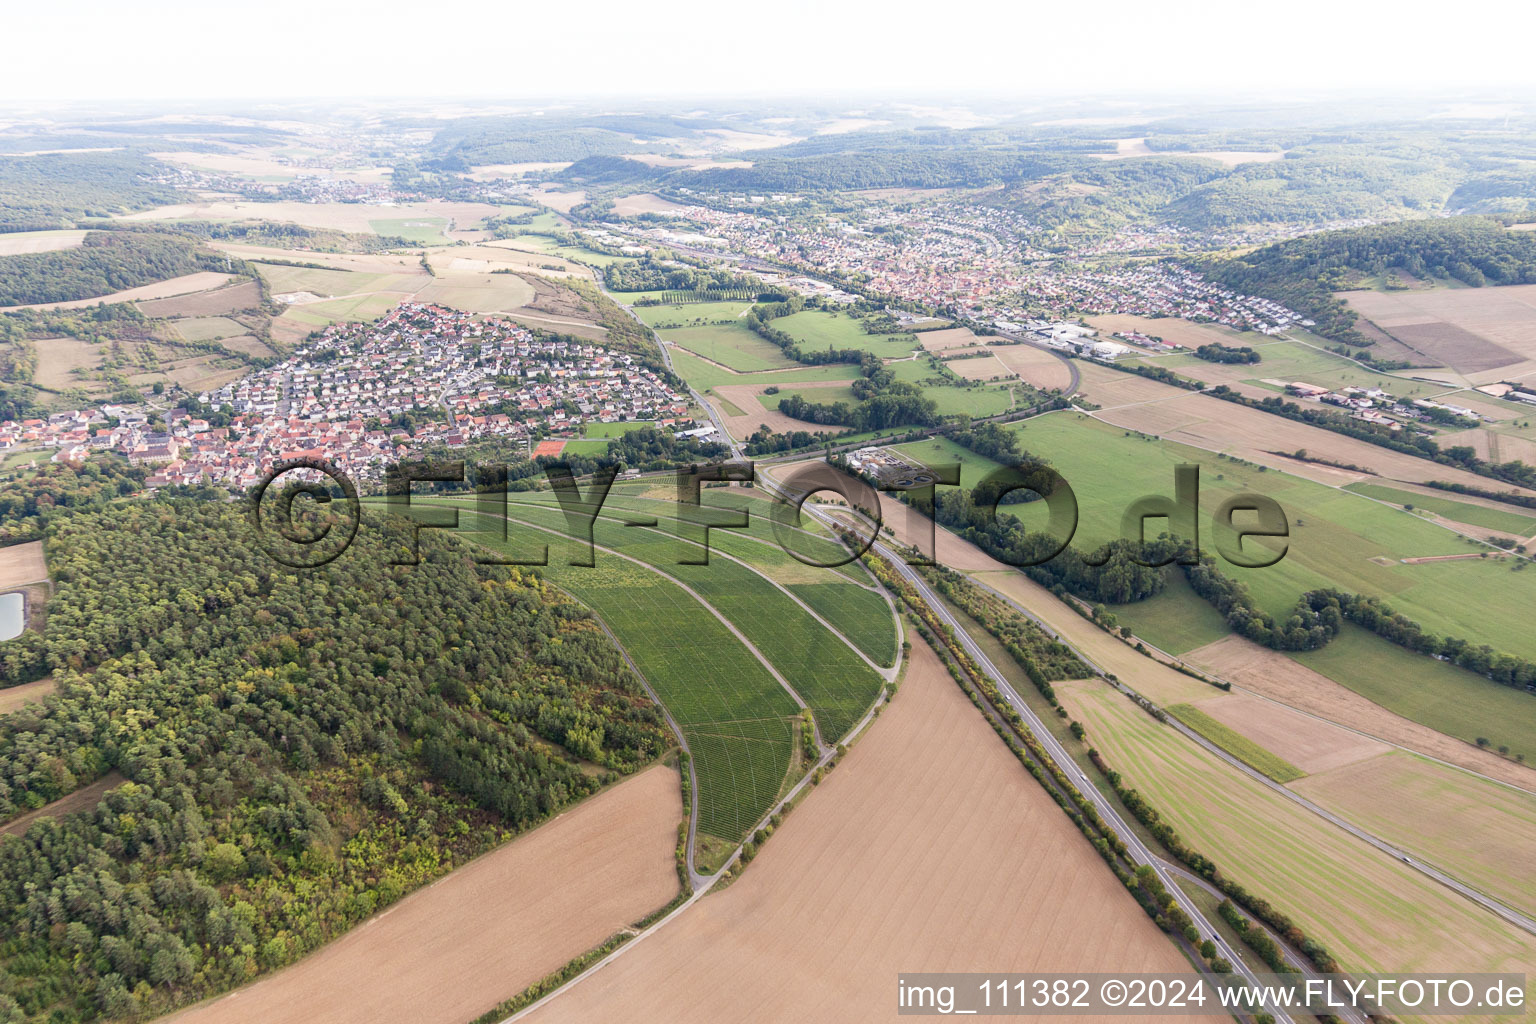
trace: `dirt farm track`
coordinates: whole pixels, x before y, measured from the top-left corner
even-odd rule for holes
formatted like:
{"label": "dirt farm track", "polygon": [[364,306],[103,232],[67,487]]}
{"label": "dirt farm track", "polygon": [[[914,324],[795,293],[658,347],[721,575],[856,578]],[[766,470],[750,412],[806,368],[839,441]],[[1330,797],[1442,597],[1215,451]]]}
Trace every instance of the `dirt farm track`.
{"label": "dirt farm track", "polygon": [[961,970],[1188,971],[1189,965],[1133,900],[1082,836],[998,739],[926,645],[917,643],[899,693],[839,766],[788,818],[743,876],[722,893],[713,894],[524,1018],[529,1022],[666,1021],[670,1024],[713,1024],[720,1021],[895,1021],[895,975],[903,970]]}

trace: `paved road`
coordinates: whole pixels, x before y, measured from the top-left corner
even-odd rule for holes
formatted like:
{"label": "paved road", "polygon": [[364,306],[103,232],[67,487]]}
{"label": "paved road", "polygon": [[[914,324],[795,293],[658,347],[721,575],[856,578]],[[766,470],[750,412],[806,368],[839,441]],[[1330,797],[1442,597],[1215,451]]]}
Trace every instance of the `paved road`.
{"label": "paved road", "polygon": [[[1091,802],[1105,822],[1118,833],[1127,846],[1132,863],[1150,866],[1161,882],[1194,924],[1202,940],[1210,939],[1218,950],[1249,983],[1258,984],[1257,976],[1231,948],[1194,902],[1176,883],[1165,865],[1142,842],[1132,827],[1088,779],[1028,704],[1020,698],[1005,676],[945,608],[923,578],[907,564],[904,557],[877,540],[873,549],[892,564],[945,623],[951,627],[965,651],[991,679],[1010,706],[1020,714],[1051,757],[1063,771],[1076,776],[1077,789]],[[819,508],[807,503],[804,508],[814,517],[828,525],[834,525],[834,518]],[[1280,1007],[1268,1007],[1278,1024],[1288,1024],[1292,1019]],[[768,487],[777,491],[777,482],[769,482]]]}
{"label": "paved road", "polygon": [[[1280,935],[1262,921],[1251,919],[1250,927],[1258,927],[1268,935],[1284,953],[1289,961],[1298,968],[1303,976],[1309,979],[1319,979],[1323,977],[1305,956],[1295,949]],[[1226,899],[1225,894],[1207,880],[1176,863],[1165,862],[1169,871],[1195,885],[1218,899]],[[1368,1016],[1362,1011],[1353,1007],[1341,1007],[1336,1015],[1355,1024],[1370,1024]]]}
{"label": "paved road", "polygon": [[[1536,934],[1536,920],[1482,893],[1443,871],[1409,854],[1396,846],[1320,806],[1249,766],[1170,715],[1166,722],[1188,738],[1247,776],[1406,865],[1415,869],[1522,930]],[[1044,627],[1043,623],[1010,597],[973,578],[972,582]],[[1089,656],[1045,626],[1052,636],[1069,647],[1086,664],[1103,676],[1104,672]],[[1136,692],[1122,680],[1118,685],[1123,690]]]}

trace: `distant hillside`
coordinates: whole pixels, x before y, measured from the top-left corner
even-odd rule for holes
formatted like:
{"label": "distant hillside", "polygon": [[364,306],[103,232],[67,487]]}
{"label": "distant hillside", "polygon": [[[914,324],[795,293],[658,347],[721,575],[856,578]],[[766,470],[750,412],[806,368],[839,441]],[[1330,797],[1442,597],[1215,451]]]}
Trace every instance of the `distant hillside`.
{"label": "distant hillside", "polygon": [[33,157],[0,157],[0,231],[38,230],[72,226],[79,218],[101,218],[179,201],[185,197],[176,189],[147,180],[166,166],[138,153],[109,152],[41,155]]}
{"label": "distant hillside", "polygon": [[1512,231],[1484,216],[1412,221],[1314,234],[1262,248],[1240,258],[1205,261],[1200,268],[1207,277],[1235,290],[1276,300],[1318,322],[1317,333],[1334,340],[1361,346],[1371,342],[1354,330],[1356,314],[1333,296],[1335,292],[1356,286],[1360,278],[1398,270],[1422,279],[1451,279],[1472,286],[1536,283],[1536,233]]}
{"label": "distant hillside", "polygon": [[204,254],[195,240],[181,235],[132,231],[93,231],[87,234],[78,248],[0,257],[0,306],[67,301],[93,298],[214,268],[211,255]]}

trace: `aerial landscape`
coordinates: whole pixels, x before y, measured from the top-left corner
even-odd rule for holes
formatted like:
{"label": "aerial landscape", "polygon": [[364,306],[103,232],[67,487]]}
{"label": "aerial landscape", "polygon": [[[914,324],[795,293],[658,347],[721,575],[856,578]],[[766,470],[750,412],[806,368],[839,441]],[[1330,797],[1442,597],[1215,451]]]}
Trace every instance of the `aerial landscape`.
{"label": "aerial landscape", "polygon": [[[992,27],[1081,34],[1085,12],[895,12],[872,26],[849,12],[794,7],[817,31],[773,40],[757,14],[680,3],[658,22],[600,2],[589,34],[557,12],[469,9],[422,23],[405,68],[385,65],[423,14],[386,1],[367,21],[283,2],[269,11],[94,8],[70,75],[43,43],[73,32],[63,12],[18,13],[18,53],[0,94],[0,1024],[449,1024],[879,1020],[950,1013],[1294,1023],[1525,1019],[1536,973],[1536,145],[1536,72],[1482,56],[1483,38],[1306,3],[1329,32],[1119,5],[1081,51],[982,57]],[[1515,42],[1533,19],[1514,7],[1488,16]]]}

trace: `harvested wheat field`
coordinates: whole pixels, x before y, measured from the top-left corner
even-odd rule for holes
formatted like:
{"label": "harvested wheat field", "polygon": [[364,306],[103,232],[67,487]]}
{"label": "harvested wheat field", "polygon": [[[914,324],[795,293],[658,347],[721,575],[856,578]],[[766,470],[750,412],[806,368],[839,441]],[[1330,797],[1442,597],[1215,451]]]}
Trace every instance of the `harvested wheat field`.
{"label": "harvested wheat field", "polygon": [[1282,654],[1237,636],[1231,636],[1186,653],[1185,660],[1251,691],[1387,742],[1467,769],[1536,793],[1536,770],[1448,736],[1396,714]]}
{"label": "harvested wheat field", "polygon": [[1291,460],[1279,460],[1269,452],[1306,449],[1313,458],[1373,467],[1383,478],[1418,483],[1438,479],[1486,488],[1486,479],[1469,472],[1411,456],[1280,416],[1138,377],[1128,377],[1129,383],[1111,381],[1100,375],[1127,376],[1106,368],[1083,366],[1084,391],[1103,407],[1094,417],[1115,426],[1156,435],[1204,449],[1235,455],[1256,462],[1300,472]]}
{"label": "harvested wheat field", "polygon": [[1522,376],[1536,368],[1536,284],[1459,289],[1440,288],[1386,292],[1364,291],[1341,293],[1351,307],[1389,335],[1479,383]]}
{"label": "harvested wheat field", "polygon": [[1032,345],[994,346],[993,355],[1012,373],[1028,384],[1042,390],[1066,389],[1071,383],[1071,368],[1065,359]]}
{"label": "harvested wheat field", "polygon": [[5,256],[45,252],[78,247],[82,244],[86,230],[50,230],[0,234],[0,256]]}
{"label": "harvested wheat field", "polygon": [[[714,403],[727,430],[733,437],[741,439],[750,435],[761,425],[766,424],[773,432],[789,432],[801,430],[834,434],[845,433],[849,428],[843,426],[816,424],[792,418],[776,409],[765,409],[759,400],[771,379],[754,374],[750,378],[760,383],[719,385],[710,390],[721,399],[742,411],[742,415],[730,415],[728,409],[718,403]],[[793,386],[796,391],[818,388],[846,388],[848,381],[802,383]],[[816,401],[813,393],[809,400]]]}
{"label": "harvested wheat field", "polygon": [[245,279],[227,286],[151,301],[142,301],[137,304],[140,311],[151,317],[204,317],[239,312],[257,307],[261,301],[260,289],[254,280]]}
{"label": "harvested wheat field", "polygon": [[1536,795],[1502,786],[1397,749],[1373,759],[1291,783],[1288,787],[1399,847],[1420,856],[1468,884],[1518,910],[1536,913]]}
{"label": "harvested wheat field", "polygon": [[1392,749],[1389,745],[1296,710],[1286,705],[1249,693],[1231,693],[1198,702],[1195,707],[1309,774],[1325,772],[1377,756]]}
{"label": "harvested wheat field", "polygon": [[91,307],[100,304],[120,303],[163,298],[204,291],[222,286],[233,279],[234,275],[204,271],[92,298],[59,302],[0,307],[0,311],[27,309],[74,309]]}
{"label": "harvested wheat field", "polygon": [[335,269],[372,274],[425,274],[420,265],[419,254],[403,255],[388,253],[351,254],[343,253],[325,253],[308,250],[275,248],[213,240],[208,243],[213,248],[237,257],[257,262],[265,261],[312,263]]}
{"label": "harvested wheat field", "polygon": [[57,690],[57,682],[51,676],[34,682],[0,689],[0,715],[6,714],[28,705],[40,705],[45,697]]}
{"label": "harvested wheat field", "polygon": [[180,1024],[463,1024],[665,903],[678,891],[673,852],[682,811],[678,774],[658,766],[625,781],[406,898],[295,965],[251,985],[168,1018]]}
{"label": "harvested wheat field", "polygon": [[1227,876],[1286,912],[1306,933],[1322,942],[1347,971],[1527,971],[1536,960],[1536,938],[1477,906],[1412,867],[1354,837],[1313,812],[1238,770],[1097,680],[1060,683],[1056,691],[1069,712],[1086,726],[1088,739],[1130,786],[1141,792],[1190,846],[1211,859]]}
{"label": "harvested wheat field", "polygon": [[0,548],[0,590],[10,590],[25,584],[48,579],[48,574],[44,557],[42,540]]}
{"label": "harvested wheat field", "polygon": [[[1251,339],[1260,343],[1266,340],[1265,336],[1252,333],[1246,334],[1217,324],[1200,324],[1174,317],[1154,318],[1128,314],[1112,314],[1087,318],[1090,324],[1106,334],[1125,332],[1136,332],[1193,350],[1203,345],[1217,343],[1233,346],[1252,344]],[[1249,367],[1246,376],[1254,375]],[[1219,368],[1220,364],[1212,364],[1212,368]]]}
{"label": "harvested wheat field", "polygon": [[[688,208],[653,194],[646,193],[621,197],[613,202],[613,214],[623,217],[631,217],[646,213],[665,213]],[[689,161],[681,161],[686,165]]]}
{"label": "harvested wheat field", "polygon": [[482,203],[433,200],[382,206],[369,204],[340,202],[310,203],[291,201],[276,202],[214,201],[171,205],[125,215],[124,220],[202,219],[229,221],[276,221],[300,224],[304,226],[369,234],[377,234],[371,222],[382,218],[392,220],[443,218],[461,225],[469,225],[500,213],[500,207]]}
{"label": "harvested wheat field", "polygon": [[950,349],[967,348],[974,347],[982,342],[968,327],[953,327],[943,329],[919,332],[916,336],[924,350],[930,352],[940,352]]}
{"label": "harvested wheat field", "polygon": [[1008,751],[924,643],[917,642],[899,693],[835,771],[789,816],[743,876],[528,1015],[530,1021],[663,1021],[667,1022],[897,1020],[894,981],[899,971],[1191,971],[1183,956],[1146,916],[1070,821]]}
{"label": "harvested wheat field", "polygon": [[984,355],[978,355],[947,360],[945,364],[948,368],[967,380],[989,380],[1012,376],[1012,372],[994,355],[989,353]]}

